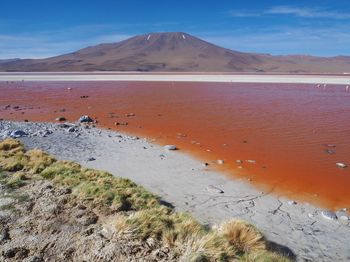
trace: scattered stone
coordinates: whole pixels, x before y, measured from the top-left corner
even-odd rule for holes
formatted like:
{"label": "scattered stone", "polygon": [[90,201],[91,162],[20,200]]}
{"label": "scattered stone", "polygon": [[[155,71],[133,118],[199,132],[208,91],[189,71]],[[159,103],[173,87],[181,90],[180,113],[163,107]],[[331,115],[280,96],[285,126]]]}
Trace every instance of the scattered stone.
{"label": "scattered stone", "polygon": [[83,99],[85,98],[88,98],[90,96],[84,95],[79,97]]}
{"label": "scattered stone", "polygon": [[93,161],[97,160],[93,157],[91,157],[86,160],[88,161]]}
{"label": "scattered stone", "polygon": [[88,123],[93,122],[93,119],[87,115],[83,115],[85,116],[81,116],[78,121],[81,123]]}
{"label": "scattered stone", "polygon": [[115,122],[116,127],[117,126],[120,125],[124,125],[124,126],[128,125],[128,122]]}
{"label": "scattered stone", "polygon": [[287,202],[289,203],[287,204],[292,205],[297,205],[297,202],[292,200]]}
{"label": "scattered stone", "polygon": [[27,133],[21,130],[14,130],[16,131],[12,131],[10,134],[10,137],[14,138],[18,138],[23,137],[28,135]]}
{"label": "scattered stone", "polygon": [[207,189],[209,192],[222,194],[223,193],[225,192],[221,189],[215,186],[211,185],[210,185],[206,187],[208,188]]}
{"label": "scattered stone", "polygon": [[238,164],[242,164],[244,162],[241,160],[236,160],[237,165]]}
{"label": "scattered stone", "polygon": [[345,221],[349,221],[350,219],[350,217],[345,215],[341,215],[343,216],[340,216],[340,220]]}
{"label": "scattered stone", "polygon": [[4,110],[6,110],[12,107],[10,106],[12,105],[6,105],[5,107],[4,105]]}
{"label": "scattered stone", "polygon": [[69,127],[67,131],[70,132],[75,132],[76,131],[75,127],[71,126],[72,127]]}
{"label": "scattered stone", "polygon": [[66,121],[66,118],[62,116],[61,117],[57,117],[56,120],[56,121],[60,121],[61,122]]}
{"label": "scattered stone", "polygon": [[216,161],[218,162],[216,163],[220,164],[224,164],[224,160],[220,160],[222,159]]}
{"label": "scattered stone", "polygon": [[327,154],[335,154],[335,151],[334,150],[326,149],[323,151]]}
{"label": "scattered stone", "polygon": [[324,144],[324,146],[328,147],[332,147],[333,148],[337,146],[334,144]]}
{"label": "scattered stone", "polygon": [[169,150],[177,150],[177,147],[174,145],[166,145],[165,144],[164,149]]}
{"label": "scattered stone", "polygon": [[204,163],[203,164],[204,167],[209,166],[209,163],[206,162]]}
{"label": "scattered stone", "polygon": [[256,160],[246,160],[246,162],[253,164],[257,163],[256,162]]}
{"label": "scattered stone", "polygon": [[124,117],[132,117],[136,115],[133,113],[128,113],[124,115],[126,116]]}
{"label": "scattered stone", "polygon": [[337,216],[334,212],[327,210],[325,210],[321,212],[322,217],[329,220],[337,220]]}
{"label": "scattered stone", "polygon": [[338,162],[337,164],[336,162],[336,166],[340,168],[347,168],[347,165],[343,163]]}

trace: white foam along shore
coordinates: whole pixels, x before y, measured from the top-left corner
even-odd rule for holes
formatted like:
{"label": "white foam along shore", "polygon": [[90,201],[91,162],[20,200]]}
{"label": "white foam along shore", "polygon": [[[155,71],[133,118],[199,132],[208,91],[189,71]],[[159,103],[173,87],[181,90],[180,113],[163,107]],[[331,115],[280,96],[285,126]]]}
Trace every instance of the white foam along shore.
{"label": "white foam along shore", "polygon": [[66,159],[76,161],[86,166],[107,171],[117,176],[129,178],[162,197],[162,199],[174,205],[177,210],[188,212],[204,223],[213,225],[232,218],[241,218],[257,226],[269,240],[279,244],[281,248],[290,249],[297,257],[297,261],[347,261],[350,256],[350,252],[348,244],[350,239],[350,221],[345,219],[347,213],[343,210],[336,212],[336,217],[328,216],[326,211],[321,208],[305,203],[297,203],[289,199],[274,194],[272,188],[263,192],[255,187],[245,178],[231,179],[213,170],[211,166],[207,166],[179,150],[173,151],[166,150],[161,146],[151,143],[148,139],[137,138],[112,131],[95,128],[87,129],[75,125],[73,132],[69,132],[67,127],[61,127],[55,124],[0,121],[0,139],[5,137],[11,130],[24,130],[28,135],[20,139],[30,148],[40,148],[54,155],[59,159]]}
{"label": "white foam along shore", "polygon": [[278,74],[274,75],[270,74],[217,74],[206,74],[202,73],[196,74],[190,74],[142,73],[129,72],[125,73],[119,72],[108,72],[104,73],[100,72],[93,72],[89,73],[83,72],[76,72],[64,73],[60,72],[40,73],[19,73],[21,72],[12,73],[2,72],[0,75],[0,81],[159,81],[182,82],[204,82],[249,83],[285,83],[308,84],[331,84],[350,85],[350,75],[346,74],[340,75],[288,75]]}

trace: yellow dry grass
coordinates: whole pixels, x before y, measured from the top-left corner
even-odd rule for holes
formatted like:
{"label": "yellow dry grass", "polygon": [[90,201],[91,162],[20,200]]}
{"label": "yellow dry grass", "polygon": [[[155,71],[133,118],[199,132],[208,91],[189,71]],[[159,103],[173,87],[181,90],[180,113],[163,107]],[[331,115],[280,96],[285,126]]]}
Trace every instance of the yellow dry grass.
{"label": "yellow dry grass", "polygon": [[240,252],[245,253],[250,252],[254,252],[266,249],[266,243],[264,238],[262,234],[252,225],[244,221],[236,219],[228,222],[224,223],[221,228],[221,232],[229,242],[237,248]]}

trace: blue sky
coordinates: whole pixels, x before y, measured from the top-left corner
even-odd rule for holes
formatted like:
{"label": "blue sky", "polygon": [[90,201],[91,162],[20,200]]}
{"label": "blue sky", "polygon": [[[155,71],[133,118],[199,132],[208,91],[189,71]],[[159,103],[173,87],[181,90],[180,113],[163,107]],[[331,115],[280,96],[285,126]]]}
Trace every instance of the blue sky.
{"label": "blue sky", "polygon": [[87,46],[107,42],[116,42],[138,34],[153,32],[178,31],[186,32],[227,48],[241,51],[277,54],[307,54],[323,56],[350,55],[350,5],[349,0],[302,0],[278,1],[272,0],[232,1],[196,1],[169,0],[155,1],[77,0],[3,0],[0,6],[0,59],[19,57],[24,58],[35,58],[51,56],[74,51]]}

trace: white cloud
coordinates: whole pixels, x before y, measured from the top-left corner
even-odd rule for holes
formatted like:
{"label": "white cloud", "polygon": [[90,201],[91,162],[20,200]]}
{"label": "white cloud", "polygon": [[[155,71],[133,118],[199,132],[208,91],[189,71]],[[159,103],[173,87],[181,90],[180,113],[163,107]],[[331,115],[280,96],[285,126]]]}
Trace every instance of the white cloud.
{"label": "white cloud", "polygon": [[302,8],[290,6],[275,6],[264,12],[266,14],[289,15],[293,15],[298,17],[309,18],[321,18],[340,19],[350,19],[350,14],[337,11],[328,10],[317,8]]}
{"label": "white cloud", "polygon": [[291,6],[274,6],[268,9],[259,11],[239,10],[231,10],[227,13],[233,17],[261,17],[275,15],[289,15],[297,17],[306,18],[318,18],[337,19],[341,20],[342,19],[350,19],[350,14],[343,12],[337,11],[318,8],[299,7]]}

